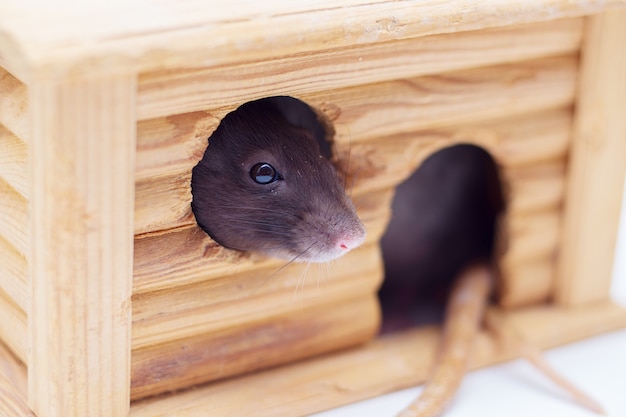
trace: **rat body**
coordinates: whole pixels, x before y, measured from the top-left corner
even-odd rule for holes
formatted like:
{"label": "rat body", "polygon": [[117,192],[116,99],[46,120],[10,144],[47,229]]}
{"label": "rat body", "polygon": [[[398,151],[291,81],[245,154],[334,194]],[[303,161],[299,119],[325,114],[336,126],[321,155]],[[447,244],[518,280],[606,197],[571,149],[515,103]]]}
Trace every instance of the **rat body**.
{"label": "rat body", "polygon": [[255,251],[283,259],[314,262],[325,262],[341,256],[362,243],[365,237],[365,230],[344,190],[335,168],[329,160],[330,146],[324,139],[324,130],[313,111],[301,101],[288,97],[274,97],[246,103],[225,117],[209,140],[209,145],[202,159],[192,171],[192,209],[200,227],[216,241],[226,247],[243,251]]}
{"label": "rat body", "polygon": [[[539,352],[510,329],[499,323],[496,310],[487,308],[491,293],[497,283],[499,257],[503,249],[501,219],[505,209],[505,198],[496,164],[486,151],[471,145],[456,145],[434,154],[404,183],[399,186],[393,204],[394,214],[382,242],[386,276],[381,293],[381,299],[386,316],[383,322],[383,330],[394,330],[425,321],[410,314],[417,306],[438,304],[443,307],[441,300],[447,300],[443,319],[441,343],[433,371],[420,396],[396,417],[433,417],[441,414],[456,392],[466,371],[474,342],[486,314],[488,326],[505,342],[510,344],[549,378],[568,392],[582,405],[601,414],[603,409],[592,399],[567,381],[548,365]],[[440,319],[445,309],[441,308],[435,318]],[[423,317],[423,310],[417,310]]]}
{"label": "rat body", "polygon": [[383,332],[396,331],[410,326],[441,321],[449,291],[454,280],[467,265],[481,261],[490,262],[493,257],[498,217],[504,210],[504,199],[497,168],[491,156],[484,150],[472,145],[457,145],[442,150],[427,158],[417,170],[404,182],[397,187],[392,206],[393,214],[381,243],[385,268],[385,279],[380,294],[384,314]]}

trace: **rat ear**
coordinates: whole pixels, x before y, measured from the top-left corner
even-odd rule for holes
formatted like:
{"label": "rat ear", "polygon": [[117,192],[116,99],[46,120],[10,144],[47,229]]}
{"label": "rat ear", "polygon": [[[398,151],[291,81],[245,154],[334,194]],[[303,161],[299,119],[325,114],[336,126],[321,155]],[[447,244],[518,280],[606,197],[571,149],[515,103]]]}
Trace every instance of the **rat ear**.
{"label": "rat ear", "polygon": [[311,132],[318,144],[322,155],[328,159],[332,157],[331,143],[327,139],[328,133],[324,125],[320,122],[318,114],[308,105],[299,99],[287,96],[275,96],[264,99],[273,105],[281,114],[289,124],[306,129]]}

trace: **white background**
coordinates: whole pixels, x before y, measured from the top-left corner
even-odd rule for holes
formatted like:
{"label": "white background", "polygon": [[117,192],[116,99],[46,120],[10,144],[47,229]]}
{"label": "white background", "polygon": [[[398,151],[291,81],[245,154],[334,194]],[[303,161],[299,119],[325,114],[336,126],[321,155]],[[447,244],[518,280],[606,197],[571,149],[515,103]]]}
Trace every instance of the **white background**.
{"label": "white background", "polygon": [[[444,417],[591,417],[598,415],[575,404],[561,391],[524,361],[518,360],[468,373],[453,402],[444,414]],[[610,417],[626,417],[626,329],[547,351],[545,356],[558,370],[601,403]],[[421,388],[412,388],[314,415],[316,417],[392,417],[416,397]],[[626,197],[622,205],[622,217],[617,246],[613,277],[612,297],[626,307]]]}

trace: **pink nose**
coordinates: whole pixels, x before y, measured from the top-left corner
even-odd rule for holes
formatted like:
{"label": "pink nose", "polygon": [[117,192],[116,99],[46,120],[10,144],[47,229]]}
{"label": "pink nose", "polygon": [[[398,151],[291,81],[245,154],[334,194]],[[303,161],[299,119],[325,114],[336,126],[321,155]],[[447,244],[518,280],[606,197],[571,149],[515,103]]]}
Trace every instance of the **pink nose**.
{"label": "pink nose", "polygon": [[356,248],[362,244],[365,236],[364,231],[359,233],[352,233],[344,236],[337,241],[337,248],[342,251],[346,252]]}

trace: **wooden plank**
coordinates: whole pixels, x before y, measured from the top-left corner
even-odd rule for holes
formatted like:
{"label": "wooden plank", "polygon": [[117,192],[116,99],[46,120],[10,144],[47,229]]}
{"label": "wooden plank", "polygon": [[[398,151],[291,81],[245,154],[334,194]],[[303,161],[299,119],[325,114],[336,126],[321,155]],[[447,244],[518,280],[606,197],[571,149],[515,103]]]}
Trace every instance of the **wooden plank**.
{"label": "wooden plank", "polygon": [[32,297],[29,310],[28,361],[29,405],[38,417],[93,416],[107,417],[127,415],[129,406],[130,360],[131,291],[133,236],[132,210],[134,198],[135,110],[136,79],[132,76],[117,75],[109,78],[74,78],[70,81],[38,81],[30,85],[33,129],[31,225],[32,249],[28,258],[31,273]]}
{"label": "wooden plank", "polygon": [[[234,4],[230,1],[216,0],[209,9],[200,0],[164,1],[156,7],[148,0],[138,0],[131,5],[121,0],[112,0],[95,6],[63,0],[54,7],[37,7],[19,0],[5,0],[3,4],[3,18],[0,29],[4,35],[0,40],[0,63],[24,79],[38,74],[71,74],[77,71],[101,75],[108,72],[147,71],[178,67],[217,65],[245,61],[254,62],[276,56],[287,56],[305,51],[313,51],[442,33],[456,32],[589,14],[611,7],[624,6],[624,0],[527,0],[523,2],[503,2],[499,0],[485,0],[468,5],[465,0],[452,0],[444,3],[418,0],[407,1],[327,0],[312,2],[292,2],[284,0],[265,3],[245,1]],[[43,34],[41,28],[48,28]]]}
{"label": "wooden plank", "polygon": [[[373,118],[384,122],[390,113],[397,119],[410,110],[412,103],[395,102],[386,109],[375,106],[362,106],[357,99],[349,99],[351,94],[371,96],[383,102],[405,98],[409,101],[422,102],[415,105],[426,106],[429,114],[413,117],[413,125],[408,128],[401,128],[396,124],[389,124],[382,137],[404,132],[436,128],[447,128],[465,122],[468,128],[480,129],[480,121],[487,118],[479,113],[467,118],[462,113],[480,111],[474,107],[480,106],[482,85],[476,73],[493,71],[486,69],[456,72],[458,84],[465,73],[465,85],[458,85],[451,79],[448,84],[448,89],[444,90],[445,80],[440,81],[439,89],[426,87],[435,77],[417,78],[425,83],[424,91],[409,90],[403,85],[398,86],[393,82],[381,84],[389,87],[386,92],[380,85],[359,87],[361,93],[352,89],[346,91],[324,91],[317,97],[307,96],[302,98],[321,111],[333,122],[338,133],[336,140],[339,145],[353,144],[372,137],[365,128],[365,134],[357,135],[351,123],[361,118]],[[137,178],[142,179],[165,173],[189,171],[202,156],[207,145],[207,139],[230,108],[223,108],[139,121],[138,126]],[[546,110],[572,103],[574,99],[576,62],[570,59],[534,61],[536,69],[526,68],[524,63],[497,68],[496,74],[486,75],[483,82],[487,84],[492,81],[492,96],[503,95],[518,102],[520,117],[530,112],[537,111],[536,117]],[[536,86],[537,91],[532,94],[512,91],[512,85],[526,74],[525,81],[532,83],[531,76],[534,71],[549,74],[538,75],[536,82],[549,82],[549,86]],[[523,158],[527,153],[524,146],[515,147],[515,142],[510,142],[507,154],[512,158]],[[564,123],[546,116],[526,129],[542,128],[547,123]],[[507,117],[507,112],[516,113],[512,108],[489,109],[491,103],[485,103],[484,111],[500,111],[499,117]],[[516,127],[508,119],[501,128],[502,133],[506,132],[506,127]],[[460,112],[450,106],[457,101],[459,106],[468,106]],[[539,101],[532,98],[535,93],[540,95]],[[482,136],[488,136],[489,132],[482,132]],[[550,146],[551,142],[547,141],[545,146]]]}
{"label": "wooden plank", "polygon": [[576,56],[561,56],[434,75],[374,84],[367,88],[357,87],[313,93],[302,97],[307,102],[323,111],[331,110],[336,117],[329,117],[337,131],[336,140],[340,143],[352,142],[369,138],[384,137],[394,133],[445,127],[505,116],[519,115],[542,109],[549,109],[571,105],[574,99],[576,75],[578,61]]}
{"label": "wooden plank", "polygon": [[379,317],[378,302],[374,294],[321,304],[278,317],[261,318],[240,328],[230,328],[213,335],[199,335],[192,339],[174,341],[163,345],[151,346],[133,352],[132,373],[132,398],[135,399],[239,374],[249,372],[356,345],[371,339],[377,332]]}
{"label": "wooden plank", "polygon": [[28,148],[26,144],[0,123],[0,176],[19,193],[27,199],[29,194],[28,161]]}
{"label": "wooden plank", "polygon": [[0,414],[4,417],[36,417],[28,407],[24,397],[17,394],[14,386],[11,381],[10,381],[0,374]]}
{"label": "wooden plank", "polygon": [[[504,161],[509,165],[518,165],[565,155],[567,151],[571,121],[571,108],[552,109],[541,106],[531,110],[530,114],[517,115],[455,126],[451,125],[436,130],[438,134],[460,139],[465,138],[473,142],[487,146],[497,151],[497,158]],[[137,152],[136,177],[140,182],[155,177],[161,177],[168,174],[181,175],[190,170],[202,157],[207,145],[207,139],[219,123],[219,118],[208,112],[195,112],[138,122],[137,132],[138,148]],[[342,142],[338,144],[341,159],[346,159],[351,147],[359,142],[359,137],[343,137]],[[337,119],[331,107],[325,106],[328,118]],[[422,131],[415,134],[422,135],[427,132]],[[455,114],[448,114],[452,120]],[[221,115],[224,111],[220,110],[216,112]]]}
{"label": "wooden plank", "polygon": [[551,209],[560,209],[564,201],[566,177],[566,166],[564,158],[518,167],[503,167],[502,174],[508,200],[507,210],[509,213],[524,214]]}
{"label": "wooden plank", "polygon": [[139,119],[146,119],[232,106],[256,99],[273,95],[304,95],[312,92],[329,90],[470,68],[531,59],[553,55],[561,55],[578,52],[580,46],[582,29],[582,19],[568,19],[486,30],[399,40],[379,43],[350,45],[342,48],[325,50],[314,53],[300,53],[265,61],[247,62],[232,66],[171,70],[141,74],[139,81]]}
{"label": "wooden plank", "polygon": [[2,203],[0,206],[0,237],[2,237],[22,254],[27,254],[29,249],[28,225],[29,213],[29,208],[28,201],[4,180],[0,176],[0,200]]}
{"label": "wooden plank", "polygon": [[507,308],[535,305],[546,301],[553,296],[555,277],[555,260],[560,244],[561,221],[562,217],[561,205],[557,203],[544,208],[525,212],[507,211],[504,234],[507,247],[500,261],[501,273],[497,287],[497,299],[500,306]]}
{"label": "wooden plank", "polygon": [[[355,177],[353,194],[360,195],[380,188],[394,187],[412,174],[426,157],[445,147],[460,143],[470,143],[487,149],[493,156],[499,165],[508,170],[530,170],[543,164],[551,164],[567,155],[571,117],[570,110],[558,109],[487,121],[478,121],[473,124],[446,127],[379,138],[361,143],[342,145],[338,152],[341,166],[350,158],[349,177]],[[520,175],[512,173],[514,179]]]}
{"label": "wooden plank", "polygon": [[530,259],[523,262],[511,263],[503,262],[501,266],[502,278],[498,290],[498,305],[508,309],[536,305],[547,302],[553,295],[556,268],[555,259],[555,253],[546,257],[535,259]]}
{"label": "wooden plank", "polygon": [[4,417],[35,417],[26,405],[26,393],[27,389],[26,372],[25,365],[15,357],[4,344],[0,343],[0,414]]}
{"label": "wooden plank", "polygon": [[169,173],[176,173],[186,170],[190,170],[194,160],[196,164],[202,157],[207,146],[207,139],[217,127],[221,118],[228,112],[219,110],[214,112],[202,111],[167,116],[159,118],[137,121],[137,147],[136,178],[141,180]]}
{"label": "wooden plank", "polygon": [[28,91],[26,85],[22,83],[0,66],[0,125],[3,125],[27,144],[30,137],[30,128],[28,122]]}
{"label": "wooden plank", "polygon": [[626,56],[623,52],[626,35],[626,10],[600,14],[588,19],[584,45],[573,138],[561,252],[559,257],[556,301],[563,305],[575,305],[599,301],[609,298],[610,283],[626,166],[626,121],[624,114],[626,103]]}
{"label": "wooden plank", "polygon": [[507,216],[507,226],[508,248],[501,261],[512,269],[516,265],[533,259],[544,258],[547,256],[554,256],[560,243],[561,219],[561,210],[557,208],[526,214],[518,214],[512,213]]}
{"label": "wooden plank", "polygon": [[373,244],[350,253],[333,263],[331,269],[326,265],[315,265],[292,263],[282,269],[274,267],[260,270],[253,270],[238,274],[218,277],[191,285],[175,287],[169,290],[146,293],[133,297],[132,348],[136,349],[175,339],[186,338],[194,335],[216,333],[229,328],[236,329],[245,327],[247,323],[258,321],[270,316],[281,317],[299,313],[321,303],[336,302],[359,295],[374,294],[382,280],[381,266],[382,262],[378,245]]}
{"label": "wooden plank", "polygon": [[[444,129],[436,132],[426,131],[431,138],[454,135],[451,141],[497,141],[499,133],[505,138],[511,135],[507,131],[516,127],[500,125],[491,136],[479,127],[477,121],[556,108],[571,104],[574,95],[576,60],[571,57],[559,57],[528,62],[463,71],[451,74],[432,76],[327,92],[311,96],[307,102],[328,112],[337,132],[336,138],[340,159],[350,150],[350,164],[355,169],[371,171],[371,165],[381,167],[378,146],[392,135],[420,130]],[[190,185],[191,169],[203,155],[198,149],[200,132],[187,128],[188,133],[179,135],[189,153],[163,164],[163,172],[157,175],[158,169],[150,160],[156,152],[138,153],[138,167],[147,167],[147,174],[138,173],[135,213],[135,234],[146,233],[192,223]],[[145,124],[141,142],[158,143],[157,132],[170,133],[172,128],[150,129]],[[561,139],[546,145],[535,139],[539,147],[564,147],[569,130],[561,120],[559,126],[564,126],[565,132],[552,133]],[[383,179],[387,177],[381,173],[375,179],[370,175],[361,175],[361,181]],[[202,126],[199,130],[204,133],[213,119],[203,122],[193,119]],[[359,152],[358,145],[362,141],[368,141],[365,156]],[[393,169],[408,161],[394,160],[386,169]],[[551,121],[534,123],[526,119],[533,127],[550,126]],[[451,126],[463,124],[470,125],[453,132]],[[167,122],[158,119],[155,124],[167,126]],[[415,164],[400,167],[413,171]],[[419,141],[411,145],[424,147]],[[406,151],[405,159],[414,155]],[[512,151],[503,150],[509,155],[516,155]],[[520,153],[528,157],[530,151]],[[378,138],[378,144],[369,140]],[[508,144],[514,151],[517,146]]]}
{"label": "wooden plank", "polygon": [[26,398],[27,384],[26,378],[27,378],[25,365],[2,343],[0,341],[0,374],[10,383],[13,388],[13,394],[17,395],[22,398]]}
{"label": "wooden plank", "polygon": [[25,311],[28,309],[30,290],[28,282],[28,265],[25,255],[16,250],[16,249],[0,235],[0,291],[2,291],[18,306]]}
{"label": "wooden plank", "polygon": [[0,317],[3,317],[0,321],[0,336],[2,340],[13,353],[21,360],[25,362],[27,357],[28,342],[27,337],[27,317],[25,312],[11,300],[7,294],[0,290]]}
{"label": "wooden plank", "polygon": [[[440,334],[436,328],[428,327],[418,329],[376,340],[362,347],[206,386],[174,395],[155,398],[133,403],[129,417],[164,417],[170,415],[183,417],[205,415],[216,417],[226,416],[253,415],[260,417],[283,415],[306,415],[422,383],[429,374],[435,355]],[[626,326],[626,310],[609,303],[602,303],[597,305],[572,309],[544,306],[509,312],[505,315],[527,338],[540,348],[548,348]],[[486,333],[482,333],[475,344],[470,368],[474,369],[514,358],[514,353],[506,350]]]}
{"label": "wooden plank", "polygon": [[[135,237],[134,254],[134,268],[133,291],[134,295],[161,290],[178,286],[197,284],[204,281],[247,272],[255,274],[271,274],[285,264],[284,260],[271,259],[252,253],[244,253],[223,248],[212,240],[198,226],[190,226],[155,234]],[[354,198],[357,211],[367,230],[366,243],[377,242],[383,232],[390,214],[390,203],[392,196],[392,190],[384,190]],[[334,268],[346,261],[338,259]],[[357,251],[354,256],[359,256]]]}

